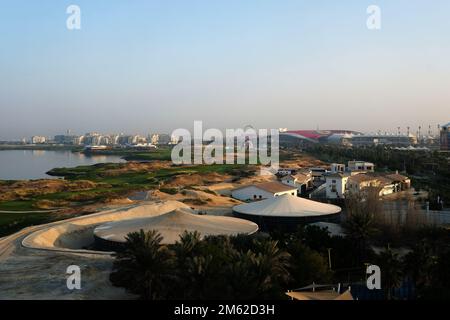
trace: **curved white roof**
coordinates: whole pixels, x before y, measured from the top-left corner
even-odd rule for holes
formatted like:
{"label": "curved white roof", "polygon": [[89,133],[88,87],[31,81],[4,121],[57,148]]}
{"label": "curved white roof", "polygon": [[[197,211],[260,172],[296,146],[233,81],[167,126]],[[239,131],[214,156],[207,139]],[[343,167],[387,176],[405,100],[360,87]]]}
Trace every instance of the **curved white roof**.
{"label": "curved white roof", "polygon": [[105,240],[117,242],[125,242],[127,234],[131,232],[135,232],[141,229],[145,231],[152,230],[156,230],[162,235],[164,244],[172,244],[179,240],[181,234],[185,231],[191,232],[198,231],[202,236],[213,235],[227,235],[252,234],[258,230],[258,225],[252,222],[246,220],[231,217],[219,216],[195,215],[183,209],[177,209],[161,215],[150,217],[111,222],[98,226],[94,231],[94,235]]}
{"label": "curved white roof", "polygon": [[256,202],[238,205],[233,208],[234,212],[250,215],[273,217],[306,217],[326,215],[335,214],[341,212],[341,208],[337,206],[314,201],[287,194]]}

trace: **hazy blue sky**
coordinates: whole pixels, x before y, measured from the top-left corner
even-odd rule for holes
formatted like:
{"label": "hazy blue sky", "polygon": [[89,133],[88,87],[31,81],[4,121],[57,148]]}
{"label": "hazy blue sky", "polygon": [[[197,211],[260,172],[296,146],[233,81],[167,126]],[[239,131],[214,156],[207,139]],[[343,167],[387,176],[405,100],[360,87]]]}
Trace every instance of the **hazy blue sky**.
{"label": "hazy blue sky", "polygon": [[[171,130],[180,127],[190,128],[194,120],[203,120],[208,127],[233,128],[251,124],[256,127],[302,129],[317,128],[345,128],[366,131],[394,129],[399,125],[403,127],[443,123],[450,121],[450,0],[327,1],[319,0],[153,0],[73,0],[69,1],[47,0],[0,0],[0,140],[27,137],[33,134],[52,135],[70,129],[77,134],[89,131],[143,133]],[[382,8],[382,31],[369,31],[366,26],[366,7],[375,3]],[[71,4],[80,5],[82,13],[82,29],[77,31],[66,30],[66,7]]]}

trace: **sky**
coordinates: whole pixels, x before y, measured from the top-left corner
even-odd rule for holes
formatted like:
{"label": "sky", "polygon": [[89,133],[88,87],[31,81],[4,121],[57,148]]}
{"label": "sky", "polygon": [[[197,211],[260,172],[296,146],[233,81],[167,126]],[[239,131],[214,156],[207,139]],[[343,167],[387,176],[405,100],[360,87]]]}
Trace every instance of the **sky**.
{"label": "sky", "polygon": [[[205,128],[238,128],[250,125],[257,128],[322,129],[345,129],[369,132],[378,130],[396,132],[399,125],[402,129],[433,126],[450,122],[450,1],[446,0],[349,0],[345,1],[319,0],[91,0],[0,0],[0,140],[17,139],[34,135],[52,136],[69,130],[78,134],[93,131],[105,133],[129,133],[170,132],[177,128],[193,128],[193,120],[202,120]],[[68,30],[66,9],[73,3],[81,8],[81,30]],[[378,5],[381,10],[381,30],[369,30],[366,25],[368,5]]]}

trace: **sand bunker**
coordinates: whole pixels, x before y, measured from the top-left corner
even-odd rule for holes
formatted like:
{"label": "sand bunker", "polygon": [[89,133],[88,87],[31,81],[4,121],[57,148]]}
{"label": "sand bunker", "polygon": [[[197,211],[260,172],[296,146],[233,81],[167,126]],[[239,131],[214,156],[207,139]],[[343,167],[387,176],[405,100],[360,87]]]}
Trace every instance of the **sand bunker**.
{"label": "sand bunker", "polygon": [[152,217],[167,213],[180,208],[186,210],[193,211],[188,205],[177,201],[155,201],[144,204],[134,205],[101,212],[94,214],[61,221],[50,224],[42,229],[29,235],[22,241],[22,245],[28,248],[47,250],[72,252],[75,253],[106,253],[90,250],[89,249],[94,242],[93,231],[95,227],[101,224],[114,221],[141,218]]}

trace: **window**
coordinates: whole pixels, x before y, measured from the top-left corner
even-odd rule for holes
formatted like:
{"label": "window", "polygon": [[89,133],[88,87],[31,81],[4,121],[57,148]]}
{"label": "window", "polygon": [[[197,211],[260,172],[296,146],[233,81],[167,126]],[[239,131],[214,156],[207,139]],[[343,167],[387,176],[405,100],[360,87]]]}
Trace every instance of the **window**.
{"label": "window", "polygon": [[259,195],[259,199],[262,199],[262,197],[263,196]]}
{"label": "window", "polygon": [[253,195],[253,199],[257,199],[257,195]]}

